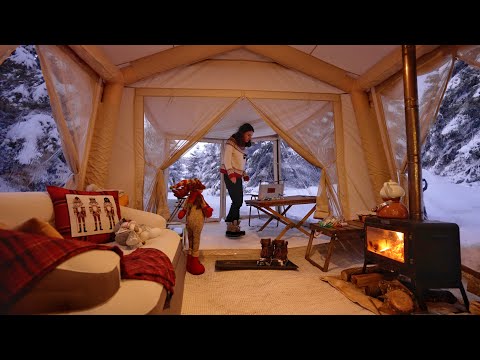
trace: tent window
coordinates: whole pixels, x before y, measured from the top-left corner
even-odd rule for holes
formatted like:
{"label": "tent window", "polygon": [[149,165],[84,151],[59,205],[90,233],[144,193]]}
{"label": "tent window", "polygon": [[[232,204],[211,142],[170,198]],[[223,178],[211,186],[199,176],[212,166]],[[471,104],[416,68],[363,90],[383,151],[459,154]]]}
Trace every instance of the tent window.
{"label": "tent window", "polygon": [[[219,169],[220,167],[220,143],[216,143],[198,142],[194,147],[168,168],[168,187],[178,182],[184,179],[199,178],[206,187],[203,193],[205,200],[214,209],[213,216],[206,221],[219,220],[220,216],[220,190],[221,186]],[[167,198],[170,214],[173,211],[176,203],[176,198],[171,190],[168,188]],[[179,221],[178,217],[175,221]]]}
{"label": "tent window", "polygon": [[0,191],[45,191],[47,185],[63,186],[72,173],[66,163],[61,146],[61,142],[55,121],[53,117],[49,99],[37,54],[34,46],[19,46],[4,63],[0,65],[0,149],[1,156],[0,167]]}
{"label": "tent window", "polygon": [[[310,164],[283,140],[280,140],[280,146],[282,179],[285,179],[285,195],[305,195],[316,196],[318,191],[318,185],[320,181],[321,169],[318,168]],[[312,204],[307,204],[305,205],[298,205],[292,208],[290,216],[299,220],[310,210]],[[308,220],[312,222],[316,221],[312,215]]]}
{"label": "tent window", "polygon": [[143,200],[144,207],[148,204],[149,196],[153,188],[156,173],[162,162],[166,152],[166,140],[160,136],[155,128],[146,116],[144,116],[144,147],[145,165]]}

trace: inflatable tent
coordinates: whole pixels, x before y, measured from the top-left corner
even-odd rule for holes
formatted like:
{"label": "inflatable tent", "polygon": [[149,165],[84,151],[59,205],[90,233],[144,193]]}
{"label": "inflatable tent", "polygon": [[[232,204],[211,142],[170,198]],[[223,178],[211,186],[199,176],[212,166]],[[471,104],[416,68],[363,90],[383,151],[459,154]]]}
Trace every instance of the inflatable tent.
{"label": "inflatable tent", "polygon": [[[255,127],[255,139],[277,135],[310,163],[322,170],[318,189],[316,218],[330,213],[341,214],[348,219],[380,202],[379,190],[387,179],[395,179],[408,188],[406,180],[407,158],[402,63],[402,47],[398,45],[96,45],[37,45],[37,50],[65,156],[73,174],[65,187],[83,189],[88,184],[94,183],[102,187],[123,189],[129,194],[130,206],[158,213],[168,218],[166,173],[169,167],[199,141],[224,141],[244,122],[250,122]],[[416,45],[419,120],[421,141],[425,140],[429,127],[435,119],[456,58],[480,67],[480,46]],[[0,64],[16,49],[15,45],[0,45]]]}

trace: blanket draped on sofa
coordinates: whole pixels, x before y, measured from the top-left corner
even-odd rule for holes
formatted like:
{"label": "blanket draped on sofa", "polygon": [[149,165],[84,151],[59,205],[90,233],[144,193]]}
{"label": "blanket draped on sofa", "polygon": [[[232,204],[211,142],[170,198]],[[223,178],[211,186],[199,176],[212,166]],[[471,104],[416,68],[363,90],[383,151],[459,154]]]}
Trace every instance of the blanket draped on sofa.
{"label": "blanket draped on sofa", "polygon": [[158,282],[165,286],[170,298],[175,284],[175,274],[173,266],[168,256],[161,251],[156,249],[139,248],[125,256],[119,247],[93,243],[85,241],[50,238],[46,236],[12,230],[0,229],[0,314],[8,313],[8,309],[31,289],[40,280],[59,265],[70,258],[83,252],[96,249],[116,252],[120,256],[121,278],[126,279],[140,279]]}
{"label": "blanket draped on sofa", "polygon": [[173,294],[175,283],[175,271],[171,262],[167,255],[160,250],[152,248],[138,248],[130,254],[124,255],[121,261],[121,277],[124,279],[133,279],[148,280],[158,282],[165,286],[168,294],[167,301],[168,302]]}
{"label": "blanket draped on sofa", "polygon": [[5,313],[11,305],[30,290],[37,282],[63,262],[74,256],[87,251],[95,249],[114,251],[121,257],[123,254],[122,250],[116,246],[110,246],[83,241],[52,238],[46,236],[11,230],[0,229],[0,313]]}

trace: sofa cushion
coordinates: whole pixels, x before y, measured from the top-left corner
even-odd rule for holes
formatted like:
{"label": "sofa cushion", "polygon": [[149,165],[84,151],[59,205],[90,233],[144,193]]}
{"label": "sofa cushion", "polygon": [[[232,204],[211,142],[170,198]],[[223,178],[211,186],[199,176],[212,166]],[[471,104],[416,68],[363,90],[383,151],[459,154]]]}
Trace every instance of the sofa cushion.
{"label": "sofa cushion", "polygon": [[[53,204],[55,216],[55,226],[59,233],[66,239],[71,239],[88,241],[96,243],[105,243],[114,240],[113,226],[121,219],[121,213],[118,196],[118,191],[109,190],[99,191],[88,191],[72,190],[54,186],[47,186],[47,190],[51,198]],[[109,217],[106,213],[105,209],[107,204],[114,209],[114,213]],[[93,215],[98,213],[98,217]]]}
{"label": "sofa cushion", "polygon": [[44,235],[49,237],[63,239],[63,237],[53,226],[48,223],[37,218],[32,218],[15,227],[14,230],[24,232],[35,234]]}
{"label": "sofa cushion", "polygon": [[0,221],[5,225],[4,228],[8,229],[12,229],[22,223],[34,217],[54,225],[54,211],[51,199],[48,193],[46,192],[0,192]]}

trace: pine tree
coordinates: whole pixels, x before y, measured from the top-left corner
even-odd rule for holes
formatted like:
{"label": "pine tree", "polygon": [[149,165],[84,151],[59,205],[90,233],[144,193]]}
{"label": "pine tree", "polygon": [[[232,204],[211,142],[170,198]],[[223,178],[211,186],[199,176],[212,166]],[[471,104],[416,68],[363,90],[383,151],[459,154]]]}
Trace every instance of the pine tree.
{"label": "pine tree", "polygon": [[34,46],[19,46],[0,67],[0,151],[2,155],[0,162],[0,172],[2,180],[10,187],[19,191],[44,191],[47,184],[62,186],[71,174],[63,155],[59,136],[50,106],[49,100],[39,62]]}
{"label": "pine tree", "polygon": [[177,184],[177,183],[185,178],[185,174],[186,170],[185,169],[186,165],[185,164],[186,160],[184,157],[180,157],[176,162],[169,167],[169,180],[168,182],[169,186]]}
{"label": "pine tree", "polygon": [[210,143],[204,146],[200,163],[201,170],[201,174],[199,177],[202,182],[206,187],[208,192],[213,195],[219,194],[220,190],[221,183],[220,178],[220,144]]}
{"label": "pine tree", "polygon": [[467,182],[467,183],[480,181],[480,70],[462,62],[456,61],[450,82],[439,110],[437,118],[430,130],[422,150],[422,166],[438,175],[448,176],[457,183]]}

